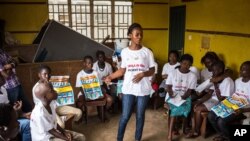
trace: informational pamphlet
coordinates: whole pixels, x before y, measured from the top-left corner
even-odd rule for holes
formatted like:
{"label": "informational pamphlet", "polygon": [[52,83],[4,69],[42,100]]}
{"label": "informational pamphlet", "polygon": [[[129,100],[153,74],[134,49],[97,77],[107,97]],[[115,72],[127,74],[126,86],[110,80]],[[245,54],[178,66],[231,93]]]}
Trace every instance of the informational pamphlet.
{"label": "informational pamphlet", "polygon": [[99,80],[97,76],[95,75],[89,75],[91,76],[83,77],[80,78],[81,82],[85,97],[85,100],[94,100],[99,99],[104,97],[104,96],[101,89]]}
{"label": "informational pamphlet", "polygon": [[169,98],[168,103],[170,103],[178,107],[183,104],[186,100],[183,100],[181,97],[181,95],[176,93],[174,97],[173,98]]}
{"label": "informational pamphlet", "polygon": [[53,86],[54,90],[56,91],[58,95],[57,100],[57,104],[58,102],[59,106],[66,105],[74,104],[75,102],[74,97],[74,93],[71,85],[69,81],[69,76],[51,76],[50,81]]}
{"label": "informational pamphlet", "polygon": [[224,118],[232,114],[235,110],[245,107],[247,104],[248,106],[248,100],[243,96],[241,96],[235,93],[231,97],[227,98],[219,103],[219,104],[213,107],[212,108],[211,110],[215,112],[216,115],[221,117]]}

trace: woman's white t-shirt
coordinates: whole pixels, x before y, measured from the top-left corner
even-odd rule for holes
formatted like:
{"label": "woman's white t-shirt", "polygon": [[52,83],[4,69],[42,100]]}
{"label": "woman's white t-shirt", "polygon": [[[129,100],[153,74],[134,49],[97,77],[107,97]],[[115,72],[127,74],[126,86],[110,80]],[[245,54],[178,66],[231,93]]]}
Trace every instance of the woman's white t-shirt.
{"label": "woman's white t-shirt", "polygon": [[207,68],[203,68],[205,69],[202,69],[201,74],[200,78],[201,76],[201,82],[203,82],[209,79],[211,79],[213,74],[212,75],[212,71],[210,72]]}
{"label": "woman's white t-shirt", "polygon": [[181,95],[181,97],[184,93],[185,94],[188,89],[195,89],[197,83],[197,79],[196,75],[192,72],[190,71],[187,73],[182,73],[178,70],[180,69],[175,69],[175,70],[171,72],[168,76],[168,77],[166,81],[166,85],[172,85],[172,88],[173,92],[174,92]]}
{"label": "woman's white t-shirt", "polygon": [[197,78],[197,80],[200,80],[200,71],[194,66],[192,66],[188,69],[195,74]]}
{"label": "woman's white t-shirt", "polygon": [[[241,96],[242,96],[246,97],[249,103],[250,103],[250,81],[246,82],[244,82],[242,81],[242,77],[241,77],[235,80],[235,93]],[[250,104],[248,105],[249,107],[250,105]]]}
{"label": "woman's white t-shirt", "polygon": [[142,96],[149,95],[151,90],[151,86],[150,77],[143,77],[140,82],[136,83],[133,83],[133,80],[134,76],[142,72],[148,71],[149,69],[150,68],[155,67],[154,59],[153,54],[149,49],[143,46],[141,49],[137,50],[133,50],[129,49],[129,47],[123,49],[121,53],[122,62],[121,64],[121,68],[126,68],[126,72],[125,72],[123,85],[122,89],[122,93],[125,94],[131,94],[137,96]]}
{"label": "woman's white t-shirt", "polygon": [[[220,84],[219,82],[219,89],[221,93],[221,96],[229,97],[230,96],[234,93],[235,89],[234,83],[232,79],[229,77],[225,78]],[[219,102],[219,101],[215,92],[215,89],[214,84],[210,89],[214,90],[214,91],[211,98]]]}
{"label": "woman's white t-shirt", "polygon": [[180,65],[180,64],[178,61],[176,64],[172,65],[169,64],[171,63],[167,63],[163,66],[162,75],[169,75],[169,73],[173,71],[173,69],[174,71],[176,67]]}
{"label": "woman's white t-shirt", "polygon": [[105,77],[109,75],[113,72],[112,69],[111,65],[109,63],[105,62],[105,66],[103,70],[100,69],[98,65],[98,61],[96,61],[93,65],[93,70],[95,70],[97,72],[99,80],[100,80],[100,85],[103,85],[103,80],[102,82],[103,77]]}
{"label": "woman's white t-shirt", "polygon": [[[249,101],[247,102],[250,103],[250,79],[248,82],[244,82],[242,81],[242,77],[241,77],[236,80],[235,81],[235,93],[241,96],[247,97],[245,98]],[[243,125],[249,125],[250,123],[250,112],[247,112],[243,113],[247,118],[243,120]],[[249,108],[250,106],[250,104],[246,105],[246,108]]]}
{"label": "woman's white t-shirt", "polygon": [[3,87],[5,86],[1,86],[0,89],[1,92],[0,97],[0,103],[7,103],[5,104],[9,103],[9,101],[6,88]]}
{"label": "woman's white t-shirt", "polygon": [[99,80],[97,72],[93,70],[92,73],[87,73],[83,70],[82,70],[77,74],[76,81],[76,87],[82,87],[81,77],[82,78],[90,78],[88,79],[93,80],[91,78],[95,79],[98,78],[98,82],[100,83],[100,80]]}

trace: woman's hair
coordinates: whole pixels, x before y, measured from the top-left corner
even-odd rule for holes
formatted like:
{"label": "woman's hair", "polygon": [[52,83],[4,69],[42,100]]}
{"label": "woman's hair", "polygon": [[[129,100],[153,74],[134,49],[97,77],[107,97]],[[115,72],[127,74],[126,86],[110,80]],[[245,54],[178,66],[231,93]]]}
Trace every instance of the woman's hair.
{"label": "woman's hair", "polygon": [[209,51],[209,52],[206,53],[201,59],[201,63],[204,64],[206,59],[212,60],[215,61],[219,61],[220,60],[216,53],[214,52]]}
{"label": "woman's hair", "polygon": [[104,51],[98,50],[96,53],[96,57],[98,57],[100,55],[106,56],[105,55]]}
{"label": "woman's hair", "polygon": [[51,68],[49,66],[41,64],[39,67],[38,71],[39,73],[43,70],[47,70],[50,74],[51,72]]}
{"label": "woman's hair", "polygon": [[128,30],[127,35],[131,34],[134,29],[141,29],[142,31],[142,29],[141,25],[137,23],[133,23],[133,24],[129,26]]}
{"label": "woman's hair", "polygon": [[93,63],[93,57],[88,55],[84,57],[83,60],[84,61],[88,59],[90,59]]}
{"label": "woman's hair", "polygon": [[189,54],[185,54],[181,56],[180,62],[184,61],[185,60],[189,61],[191,64],[192,66],[193,62],[193,57]]}
{"label": "woman's hair", "polygon": [[219,60],[220,61],[215,61],[217,62],[213,63],[211,67],[214,68],[212,67],[217,67],[222,69],[223,73],[225,69],[225,65],[224,62]]}
{"label": "woman's hair", "polygon": [[176,56],[177,60],[179,59],[179,55],[178,51],[174,50],[171,50],[168,55],[169,56],[171,55],[169,54],[174,54]]}
{"label": "woman's hair", "polygon": [[0,126],[7,126],[10,124],[11,118],[14,118],[10,116],[12,115],[11,114],[14,109],[13,108],[10,104],[2,103],[0,103]]}

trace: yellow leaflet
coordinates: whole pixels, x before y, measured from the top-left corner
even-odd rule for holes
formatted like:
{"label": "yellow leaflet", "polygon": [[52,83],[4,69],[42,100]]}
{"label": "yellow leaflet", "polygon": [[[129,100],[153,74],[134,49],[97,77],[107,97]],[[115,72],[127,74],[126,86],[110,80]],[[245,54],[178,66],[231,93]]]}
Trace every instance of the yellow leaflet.
{"label": "yellow leaflet", "polygon": [[57,93],[61,93],[65,92],[72,91],[72,87],[70,86],[65,86],[67,87],[55,88],[54,89]]}
{"label": "yellow leaflet", "polygon": [[233,107],[233,104],[226,99],[222,101],[224,105],[230,108]]}
{"label": "yellow leaflet", "polygon": [[90,88],[99,87],[100,85],[97,81],[97,83],[85,84],[81,86],[86,89],[86,88]]}
{"label": "yellow leaflet", "polygon": [[234,105],[231,107],[235,110],[239,109],[239,106],[238,105]]}

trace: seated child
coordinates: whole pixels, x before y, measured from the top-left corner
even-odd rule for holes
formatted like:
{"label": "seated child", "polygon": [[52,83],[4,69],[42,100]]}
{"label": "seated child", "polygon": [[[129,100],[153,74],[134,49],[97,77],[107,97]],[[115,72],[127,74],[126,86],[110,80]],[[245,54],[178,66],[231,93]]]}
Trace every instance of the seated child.
{"label": "seated child", "polygon": [[[83,70],[82,70],[77,74],[76,83],[76,87],[81,89],[80,90],[81,94],[77,97],[79,97],[78,100],[77,105],[80,109],[83,105],[84,101],[85,100],[83,99],[88,100],[85,96],[83,86],[82,88],[83,83],[91,85],[91,83],[98,83],[101,81],[98,79],[98,75],[97,72],[92,69],[93,63],[93,58],[90,56],[85,56],[83,60]],[[103,94],[107,101],[106,105],[106,109],[109,109],[111,106],[113,102],[113,100],[111,96],[105,93],[103,93]],[[103,97],[99,97],[102,98],[104,98]]]}
{"label": "seated child", "polygon": [[113,73],[112,67],[109,63],[105,61],[106,57],[104,52],[102,51],[97,51],[96,54],[97,61],[93,64],[93,70],[97,72],[98,78],[99,78],[101,87],[107,91],[108,91],[107,88],[106,84],[102,81],[104,78],[112,73]]}
{"label": "seated child", "polygon": [[163,66],[162,73],[162,77],[163,81],[161,83],[159,87],[159,92],[160,92],[159,96],[161,97],[165,97],[166,95],[165,89],[166,87],[166,81],[170,72],[173,72],[171,71],[176,70],[174,69],[181,64],[178,62],[179,56],[178,52],[173,50],[174,51],[170,51],[168,55],[169,56],[168,59],[168,63],[167,63]]}
{"label": "seated child", "polygon": [[66,131],[60,127],[57,123],[56,118],[56,104],[55,100],[57,99],[57,94],[53,89],[53,88],[47,81],[41,80],[34,89],[34,92],[35,96],[40,100],[36,103],[35,107],[32,112],[31,117],[31,123],[30,123],[32,139],[34,141],[46,141],[51,140],[49,141],[64,140],[69,141],[74,140],[81,141],[85,141],[85,136],[82,134],[71,131]]}
{"label": "seated child", "polygon": [[[181,60],[180,67],[176,69],[169,74],[167,79],[166,82],[168,95],[167,102],[169,106],[170,110],[170,123],[168,131],[168,140],[172,141],[172,135],[176,117],[182,116],[187,117],[191,109],[191,100],[190,96],[192,91],[196,86],[197,80],[196,75],[189,70],[189,68],[192,64],[193,62],[193,58],[192,56],[188,54],[184,54],[181,58]],[[171,103],[170,102],[173,98],[177,97],[177,96],[182,98],[180,99],[185,100],[185,102],[178,106]]]}
{"label": "seated child", "polygon": [[[63,128],[65,128],[65,125],[64,121],[58,116],[66,116],[70,114],[74,115],[74,121],[76,122],[80,122],[81,120],[82,115],[82,111],[80,109],[70,106],[64,105],[62,106],[57,106],[56,109],[57,119],[57,123]],[[41,65],[39,68],[38,72],[38,76],[40,80],[42,80],[49,81],[51,75],[51,71],[50,67],[45,65]],[[37,82],[34,86],[32,90],[33,96],[33,100],[36,105],[39,101],[39,99],[35,97],[34,91],[36,87],[39,83]]]}
{"label": "seated child", "polygon": [[[232,95],[234,91],[234,84],[233,80],[229,77],[225,77],[221,82],[217,83],[213,83],[214,86],[211,87],[207,94],[206,94],[201,98],[193,103],[194,106],[193,107],[194,114],[193,116],[195,124],[195,129],[188,134],[187,137],[196,137],[200,135],[200,130],[202,122],[202,118],[201,113],[203,112],[207,112],[211,111],[211,108],[219,103],[219,102]],[[213,63],[211,67],[212,68],[211,70],[214,78],[215,77],[219,77],[224,74],[225,65],[224,64],[222,61],[218,61],[214,63]]]}
{"label": "seated child", "polygon": [[[223,118],[219,117],[212,111],[209,112],[208,117],[209,121],[212,125],[215,130],[219,133],[219,136],[218,136],[213,139],[217,141],[222,140],[229,140],[229,130],[228,123],[235,121],[238,121],[244,118],[244,115],[246,116],[247,116],[249,121],[250,116],[249,117],[250,108],[250,104],[249,104],[245,107],[237,110],[232,114],[227,117]],[[243,63],[240,68],[240,73],[241,77],[236,80],[235,81],[235,94],[242,96],[244,96],[248,101],[248,103],[250,103],[250,61],[247,61]],[[247,120],[243,120],[243,124],[245,121]],[[242,113],[245,114],[243,115],[242,115]],[[248,121],[248,124],[249,126],[249,122]]]}
{"label": "seated child", "polygon": [[[21,140],[26,141],[31,141],[30,125],[30,121],[29,119],[30,113],[23,113],[22,110],[22,101],[18,101],[16,102],[15,102],[13,107],[14,109],[17,113],[19,125],[19,136]],[[0,104],[2,103],[9,104],[9,100],[7,95],[7,91],[3,86],[5,82],[5,80],[0,73]],[[4,116],[6,115],[4,114],[0,114]]]}
{"label": "seated child", "polygon": [[[113,73],[112,66],[107,62],[106,61],[106,57],[104,52],[99,50],[96,52],[96,56],[97,60],[93,65],[93,69],[96,73],[97,72],[98,77],[103,93],[110,95],[112,98],[112,100],[116,98],[116,93],[115,89],[116,90],[114,85],[105,85],[107,84],[103,83],[103,79],[112,73]],[[109,107],[111,107],[110,105]],[[110,108],[109,110],[111,110]]]}

